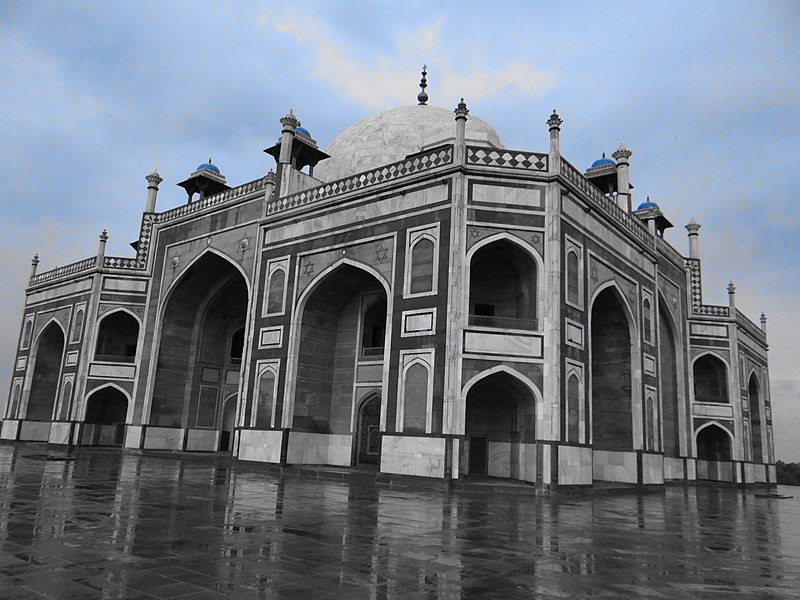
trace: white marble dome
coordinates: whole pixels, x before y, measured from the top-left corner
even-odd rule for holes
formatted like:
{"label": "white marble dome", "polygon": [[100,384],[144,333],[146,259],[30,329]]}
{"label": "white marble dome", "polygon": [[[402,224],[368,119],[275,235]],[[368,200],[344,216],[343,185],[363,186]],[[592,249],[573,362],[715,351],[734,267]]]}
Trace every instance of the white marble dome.
{"label": "white marble dome", "polygon": [[[331,181],[400,160],[409,155],[442,143],[452,142],[455,136],[455,115],[451,110],[427,105],[415,105],[392,109],[368,117],[356,123],[338,135],[324,151],[332,157],[318,164],[314,170],[314,176],[323,181]],[[469,114],[466,125],[466,141],[497,147],[503,146],[494,128],[484,121]]]}

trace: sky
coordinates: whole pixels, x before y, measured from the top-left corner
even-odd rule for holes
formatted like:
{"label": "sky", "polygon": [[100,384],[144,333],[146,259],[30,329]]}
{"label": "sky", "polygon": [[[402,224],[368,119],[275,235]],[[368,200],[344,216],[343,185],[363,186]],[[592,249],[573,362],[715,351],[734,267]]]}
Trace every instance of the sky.
{"label": "sky", "polygon": [[800,308],[800,210],[800,2],[562,2],[552,6],[537,3],[409,2],[59,2],[4,0],[0,5],[0,157],[6,179],[0,195],[0,396],[7,395],[31,256],[40,253],[40,272],[94,255],[100,230],[109,230],[108,255],[131,256],[146,198],[145,176],[156,166],[163,177],[158,211],[185,203],[185,192],[175,185],[210,156],[233,186],[261,177],[275,162],[263,152],[280,134],[279,118],[291,108],[323,148],[350,124],[378,111],[416,103],[421,64],[428,64],[430,104],[452,109],[463,96],[473,114],[493,124],[507,148],[537,151],[548,150],[547,118],[554,107],[562,117],[562,154],[581,170],[623,142],[630,150],[634,203],[651,197],[675,225],[665,238],[687,255],[686,223],[694,216],[699,222],[705,303],[726,304],[728,280],[735,281],[737,307],[756,323],[762,310],[768,317],[771,385],[778,459],[800,461]]}

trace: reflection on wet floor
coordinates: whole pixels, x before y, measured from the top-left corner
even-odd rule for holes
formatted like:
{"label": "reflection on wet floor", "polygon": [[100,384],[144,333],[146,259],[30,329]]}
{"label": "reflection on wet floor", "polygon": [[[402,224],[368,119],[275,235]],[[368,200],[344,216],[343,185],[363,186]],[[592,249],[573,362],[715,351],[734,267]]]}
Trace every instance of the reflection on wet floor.
{"label": "reflection on wet floor", "polygon": [[380,487],[362,478],[342,482],[286,477],[217,459],[193,460],[83,448],[71,456],[39,446],[0,446],[0,598],[25,598],[432,598],[795,598],[800,594],[800,492],[779,488],[793,499],[757,498],[754,492],[714,487],[672,487],[659,494],[556,498]]}

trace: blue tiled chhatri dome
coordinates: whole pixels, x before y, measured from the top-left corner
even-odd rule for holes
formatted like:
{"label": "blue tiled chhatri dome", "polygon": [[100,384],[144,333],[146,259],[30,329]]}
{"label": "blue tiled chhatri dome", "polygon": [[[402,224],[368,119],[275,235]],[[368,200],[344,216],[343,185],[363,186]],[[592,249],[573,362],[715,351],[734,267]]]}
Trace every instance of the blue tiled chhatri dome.
{"label": "blue tiled chhatri dome", "polygon": [[614,160],[607,158],[604,154],[601,158],[596,160],[592,163],[591,168],[599,167],[606,165],[610,165],[614,166],[616,164]]}
{"label": "blue tiled chhatri dome", "polygon": [[214,165],[210,162],[206,163],[204,163],[200,165],[196,168],[196,171],[204,170],[209,170],[214,172],[218,174],[222,174],[221,173],[218,167]]}
{"label": "blue tiled chhatri dome", "polygon": [[297,127],[295,130],[296,133],[299,133],[309,137],[312,137],[309,131],[306,129],[302,127]]}
{"label": "blue tiled chhatri dome", "polygon": [[648,199],[647,201],[643,202],[638,206],[637,210],[641,210],[651,208],[659,209],[659,207],[657,203],[653,202]]}

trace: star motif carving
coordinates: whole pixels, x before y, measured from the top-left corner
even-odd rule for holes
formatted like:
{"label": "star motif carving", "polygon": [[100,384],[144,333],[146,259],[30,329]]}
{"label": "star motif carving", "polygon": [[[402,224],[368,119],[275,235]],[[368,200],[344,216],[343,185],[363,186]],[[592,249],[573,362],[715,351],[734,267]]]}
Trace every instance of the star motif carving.
{"label": "star motif carving", "polygon": [[536,244],[538,245],[541,241],[541,236],[537,233],[536,233],[532,235],[531,238],[532,243]]}
{"label": "star motif carving", "polygon": [[598,280],[598,273],[596,268],[592,266],[591,270],[591,274],[590,277],[593,282],[597,282]]}
{"label": "star motif carving", "polygon": [[388,249],[383,246],[381,243],[376,250],[376,260],[378,263],[382,263],[386,260],[387,256]]}
{"label": "star motif carving", "polygon": [[470,235],[473,239],[477,239],[479,237],[480,233],[477,229],[474,228],[470,230]]}
{"label": "star motif carving", "polygon": [[313,275],[314,271],[314,263],[310,261],[304,264],[303,273],[305,276],[309,276]]}
{"label": "star motif carving", "polygon": [[628,297],[629,299],[632,303],[635,302],[635,298],[636,296],[635,292],[633,288],[631,288],[628,293]]}

